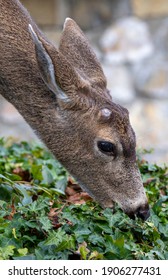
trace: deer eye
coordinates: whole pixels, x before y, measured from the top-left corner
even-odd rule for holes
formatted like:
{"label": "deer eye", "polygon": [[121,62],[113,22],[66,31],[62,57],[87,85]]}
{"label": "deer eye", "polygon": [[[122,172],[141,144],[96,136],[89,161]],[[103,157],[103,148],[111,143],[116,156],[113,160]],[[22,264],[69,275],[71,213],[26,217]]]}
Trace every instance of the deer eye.
{"label": "deer eye", "polygon": [[98,145],[99,150],[103,153],[109,156],[113,156],[116,157],[117,151],[116,147],[113,143],[106,141],[98,141],[97,145]]}

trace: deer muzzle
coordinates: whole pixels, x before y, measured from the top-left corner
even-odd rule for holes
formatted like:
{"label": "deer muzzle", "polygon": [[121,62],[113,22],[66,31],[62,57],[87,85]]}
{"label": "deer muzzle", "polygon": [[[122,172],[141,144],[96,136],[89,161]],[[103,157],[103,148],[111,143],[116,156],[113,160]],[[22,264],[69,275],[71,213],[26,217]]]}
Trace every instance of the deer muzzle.
{"label": "deer muzzle", "polygon": [[136,217],[143,219],[141,220],[145,221],[149,218],[150,214],[150,212],[149,205],[147,204],[143,205],[145,206],[141,206],[136,209],[136,211],[132,212],[126,212],[126,213],[131,219],[135,219],[135,216],[138,216]]}

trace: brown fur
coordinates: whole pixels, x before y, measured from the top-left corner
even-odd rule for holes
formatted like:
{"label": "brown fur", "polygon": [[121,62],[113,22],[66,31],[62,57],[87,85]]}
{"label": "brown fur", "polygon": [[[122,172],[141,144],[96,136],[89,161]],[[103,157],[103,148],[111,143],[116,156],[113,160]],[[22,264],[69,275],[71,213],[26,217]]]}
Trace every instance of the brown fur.
{"label": "brown fur", "polygon": [[[145,219],[149,214],[147,200],[135,159],[135,135],[129,121],[128,110],[112,102],[111,96],[106,88],[106,79],[102,69],[84,34],[73,20],[67,19],[65,23],[58,50],[49,42],[37,27],[18,0],[0,0],[0,92],[7,100],[13,104],[57,158],[93,197],[104,207],[112,207],[114,201],[118,202],[127,214],[137,214]],[[97,146],[97,140],[109,141],[115,144],[117,152],[116,158],[101,153]],[[30,32],[27,28],[31,23]],[[104,112],[106,108],[107,117]]]}

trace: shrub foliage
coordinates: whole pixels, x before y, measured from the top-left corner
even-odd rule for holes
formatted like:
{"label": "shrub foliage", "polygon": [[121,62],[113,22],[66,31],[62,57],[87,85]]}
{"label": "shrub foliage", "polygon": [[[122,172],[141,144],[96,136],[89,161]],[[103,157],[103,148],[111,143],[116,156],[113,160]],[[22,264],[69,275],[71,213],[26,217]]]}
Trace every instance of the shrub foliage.
{"label": "shrub foliage", "polygon": [[114,209],[103,209],[95,202],[91,200],[87,194],[82,191],[65,170],[44,147],[38,144],[29,144],[26,142],[14,143],[9,139],[0,139],[0,260],[15,259],[13,260],[24,259],[52,260],[59,259],[81,259],[85,260],[104,259],[139,259],[143,260],[154,259],[161,260],[168,259],[168,167],[149,163],[143,159],[143,152],[137,153],[137,160],[141,173],[144,185],[148,196],[151,209],[151,217],[144,223],[138,219],[132,220],[122,212],[122,210],[116,205]]}

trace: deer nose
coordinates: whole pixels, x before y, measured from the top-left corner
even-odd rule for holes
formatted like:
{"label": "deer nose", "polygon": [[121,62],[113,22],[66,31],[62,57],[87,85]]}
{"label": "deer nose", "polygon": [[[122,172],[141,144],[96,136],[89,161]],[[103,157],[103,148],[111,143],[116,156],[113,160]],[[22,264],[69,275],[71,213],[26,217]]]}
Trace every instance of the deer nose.
{"label": "deer nose", "polygon": [[149,205],[148,204],[144,206],[138,208],[136,212],[137,217],[141,218],[144,222],[145,221],[149,218],[150,214]]}

